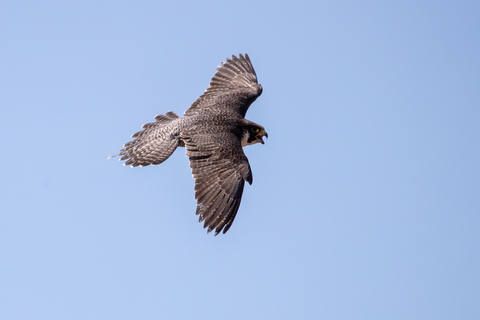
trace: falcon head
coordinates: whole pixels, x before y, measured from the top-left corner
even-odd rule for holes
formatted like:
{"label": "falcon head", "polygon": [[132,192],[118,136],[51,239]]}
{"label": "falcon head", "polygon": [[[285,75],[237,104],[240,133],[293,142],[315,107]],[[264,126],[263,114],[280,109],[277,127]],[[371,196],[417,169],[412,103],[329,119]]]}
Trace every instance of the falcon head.
{"label": "falcon head", "polygon": [[264,144],[263,136],[264,137],[268,138],[268,135],[264,128],[260,125],[250,122],[250,123],[243,127],[243,134],[241,142],[242,147],[244,147],[248,145],[252,145],[260,142],[260,143]]}

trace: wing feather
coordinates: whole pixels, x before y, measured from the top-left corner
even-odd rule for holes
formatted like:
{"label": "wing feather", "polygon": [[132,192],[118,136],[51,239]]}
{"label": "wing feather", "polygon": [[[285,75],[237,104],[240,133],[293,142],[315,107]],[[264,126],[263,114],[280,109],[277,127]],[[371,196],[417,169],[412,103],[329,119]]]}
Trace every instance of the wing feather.
{"label": "wing feather", "polygon": [[234,134],[224,135],[211,134],[207,136],[201,135],[182,138],[185,144],[189,158],[193,176],[195,180],[195,198],[197,202],[197,208],[196,213],[199,217],[200,222],[204,221],[204,228],[208,228],[208,232],[215,230],[215,235],[221,232],[226,233],[225,226],[230,226],[234,219],[238,210],[243,192],[245,181],[251,182],[251,170],[238,138]]}
{"label": "wing feather", "polygon": [[249,107],[261,94],[263,90],[261,86],[258,82],[256,74],[252,64],[247,54],[244,56],[240,53],[239,58],[233,55],[232,59],[228,59],[219,66],[215,75],[211,80],[210,85],[206,90],[190,107],[185,113],[186,116],[196,115],[200,112],[214,112],[217,110],[223,110],[227,109],[238,113],[244,118]]}

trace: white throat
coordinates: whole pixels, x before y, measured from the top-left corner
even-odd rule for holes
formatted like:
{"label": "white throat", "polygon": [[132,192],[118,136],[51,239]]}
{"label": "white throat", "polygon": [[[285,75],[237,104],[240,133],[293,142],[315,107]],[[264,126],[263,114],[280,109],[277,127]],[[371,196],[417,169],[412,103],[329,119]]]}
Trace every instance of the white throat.
{"label": "white throat", "polygon": [[256,140],[251,141],[253,142],[248,142],[249,134],[249,132],[245,131],[242,137],[241,142],[241,146],[244,147],[248,145],[252,145],[257,143],[260,141]]}

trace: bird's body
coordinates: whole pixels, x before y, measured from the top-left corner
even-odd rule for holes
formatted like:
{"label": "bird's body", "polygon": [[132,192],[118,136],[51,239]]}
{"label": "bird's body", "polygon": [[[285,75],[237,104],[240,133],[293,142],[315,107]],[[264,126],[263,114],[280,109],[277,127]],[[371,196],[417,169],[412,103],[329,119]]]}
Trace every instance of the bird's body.
{"label": "bird's body", "polygon": [[215,230],[215,234],[229,229],[239,208],[245,181],[251,184],[253,180],[251,169],[242,147],[260,142],[263,144],[263,136],[268,137],[263,127],[244,118],[248,108],[262,92],[262,87],[258,84],[255,72],[248,56],[239,55],[239,58],[233,56],[220,66],[211,81],[210,86],[201,97],[194,102],[181,118],[172,111],[155,117],[156,122],[143,125],[143,130],[132,135],[133,140],[127,143],[118,155],[122,156],[119,160],[126,160],[125,165],[138,166],[157,165],[164,161],[179,147],[186,147],[195,183],[195,197],[197,201],[197,213],[200,221],[205,221],[204,227],[208,227],[208,232]]}

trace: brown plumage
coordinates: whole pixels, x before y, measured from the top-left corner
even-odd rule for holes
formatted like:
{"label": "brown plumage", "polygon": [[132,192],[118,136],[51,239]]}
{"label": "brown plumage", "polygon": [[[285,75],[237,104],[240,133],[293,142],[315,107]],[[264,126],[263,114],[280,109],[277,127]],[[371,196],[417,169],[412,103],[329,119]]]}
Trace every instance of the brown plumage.
{"label": "brown plumage", "polygon": [[131,135],[135,140],[128,142],[119,153],[121,160],[126,160],[125,165],[137,166],[156,165],[166,160],[178,146],[186,147],[195,184],[195,198],[197,202],[197,215],[209,232],[215,229],[215,235],[221,232],[226,233],[232,224],[240,204],[245,181],[252,185],[253,178],[251,169],[242,147],[259,142],[263,144],[263,137],[269,137],[263,127],[244,118],[249,106],[262,94],[262,87],[257,81],[257,77],[248,55],[233,56],[217,68],[217,72],[211,80],[209,88],[186,111],[183,118],[171,111],[155,117],[156,122],[143,125],[144,130]]}

